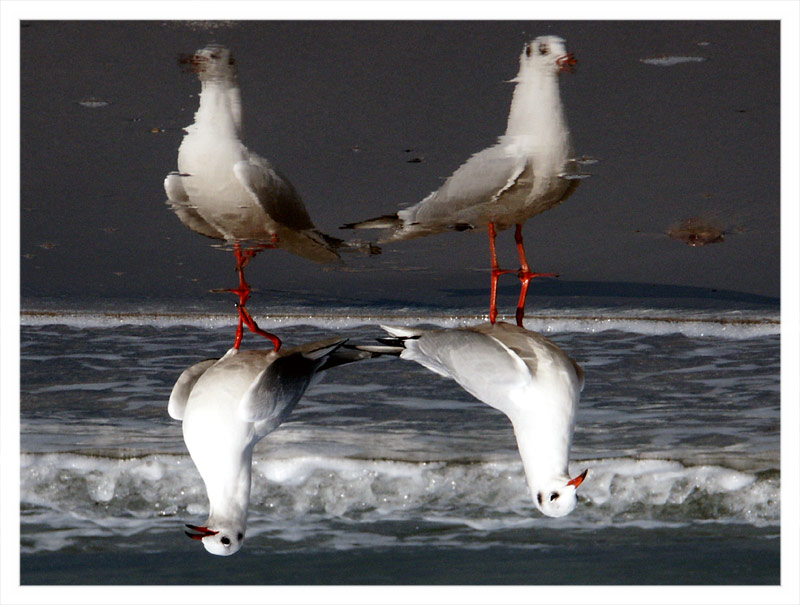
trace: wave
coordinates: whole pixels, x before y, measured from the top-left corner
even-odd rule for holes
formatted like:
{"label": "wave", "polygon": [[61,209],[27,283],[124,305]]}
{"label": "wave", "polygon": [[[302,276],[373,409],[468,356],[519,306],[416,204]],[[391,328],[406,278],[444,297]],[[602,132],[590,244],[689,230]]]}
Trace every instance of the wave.
{"label": "wave", "polygon": [[[269,533],[286,541],[306,539],[322,525],[329,529],[332,524],[357,533],[376,524],[390,522],[416,523],[422,521],[469,531],[495,532],[530,526],[587,529],[624,525],[647,529],[712,522],[777,528],[780,520],[780,472],[776,469],[744,471],[722,465],[697,464],[665,459],[608,458],[574,461],[569,471],[576,473],[588,467],[590,475],[581,487],[578,509],[565,519],[544,519],[534,508],[519,459],[500,457],[484,460],[383,460],[300,454],[282,458],[258,453],[255,457],[248,536]],[[70,453],[21,454],[21,513],[23,552],[62,549],[88,536],[125,536],[205,521],[208,503],[202,481],[188,455],[154,454],[121,458]],[[337,541],[347,540],[339,530]]]}
{"label": "wave", "polygon": [[[780,318],[778,312],[716,311],[668,311],[653,309],[634,309],[622,310],[598,308],[594,309],[581,308],[542,313],[529,313],[525,320],[527,328],[544,333],[576,332],[593,333],[612,330],[647,335],[682,334],[690,337],[755,338],[780,334]],[[321,313],[318,309],[306,312],[259,314],[257,320],[261,327],[270,330],[302,325],[334,330],[348,329],[365,325],[393,324],[398,325],[429,325],[441,327],[454,327],[488,321],[488,316],[481,314],[422,312],[418,309],[396,309],[378,313],[368,313],[361,309],[343,309]],[[21,312],[21,326],[61,325],[77,328],[114,328],[122,326],[165,328],[184,326],[206,329],[229,328],[234,324],[234,314],[199,312],[125,312],[29,310]]]}

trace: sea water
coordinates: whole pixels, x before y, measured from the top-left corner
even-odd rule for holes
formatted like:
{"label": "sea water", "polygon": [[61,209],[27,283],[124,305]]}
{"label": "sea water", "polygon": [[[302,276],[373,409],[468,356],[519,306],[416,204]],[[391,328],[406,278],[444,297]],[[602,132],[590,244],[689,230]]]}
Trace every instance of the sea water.
{"label": "sea water", "polygon": [[[502,414],[475,400],[457,385],[411,362],[384,357],[334,368],[307,393],[287,422],[259,443],[255,452],[247,534],[243,550],[229,558],[214,557],[183,534],[184,523],[203,524],[209,511],[204,486],[182,441],[181,426],[166,413],[170,390],[182,370],[200,360],[223,355],[233,342],[234,315],[200,310],[25,310],[21,330],[21,584],[777,584],[780,580],[780,329],[778,308],[657,310],[643,303],[624,308],[564,307],[529,313],[525,327],[545,334],[580,363],[587,377],[578,410],[570,464],[571,476],[590,469],[574,513],[558,520],[541,516],[531,500],[510,423]],[[277,331],[288,346],[338,335],[355,344],[373,344],[383,333],[380,324],[452,327],[480,323],[486,318],[421,308],[371,312],[353,307],[256,316],[262,328]],[[267,347],[267,342],[247,333],[244,348]]]}

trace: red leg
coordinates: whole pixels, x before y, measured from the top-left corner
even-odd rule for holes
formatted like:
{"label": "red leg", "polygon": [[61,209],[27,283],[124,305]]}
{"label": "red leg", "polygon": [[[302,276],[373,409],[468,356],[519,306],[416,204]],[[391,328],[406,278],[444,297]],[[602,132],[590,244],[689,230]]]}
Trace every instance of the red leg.
{"label": "red leg", "polygon": [[489,222],[488,228],[490,244],[491,262],[492,266],[491,271],[490,311],[489,315],[490,323],[495,324],[498,312],[496,306],[497,292],[497,285],[499,276],[513,271],[507,270],[501,270],[499,267],[496,254],[496,230],[493,222]]}
{"label": "red leg", "polygon": [[271,243],[263,243],[257,244],[242,251],[241,243],[237,241],[234,244],[234,252],[236,257],[237,263],[236,267],[238,271],[244,268],[249,262],[253,258],[260,252],[266,249],[273,249],[278,247],[277,244],[278,240],[277,235],[273,233]]}
{"label": "red leg", "polygon": [[239,329],[237,331],[237,338],[240,342],[239,334],[243,322],[247,325],[251,332],[258,334],[270,340],[273,344],[276,352],[281,348],[281,340],[275,335],[260,329],[250,314],[244,306],[240,305],[238,308],[240,317]]}
{"label": "red leg", "polygon": [[239,349],[243,336],[243,325],[246,325],[252,332],[265,337],[272,341],[276,351],[281,347],[281,341],[277,336],[259,328],[246,308],[246,304],[250,297],[251,289],[244,276],[244,268],[251,259],[263,249],[270,247],[270,245],[264,245],[249,249],[243,252],[239,243],[235,244],[234,251],[237,262],[236,269],[239,276],[239,288],[223,290],[236,294],[239,299],[238,305],[239,316],[239,320],[235,337],[234,348]]}
{"label": "red leg", "polygon": [[557,273],[539,273],[531,272],[527,260],[524,248],[521,224],[516,224],[515,239],[520,260],[520,268],[518,275],[521,282],[521,290],[516,313],[516,321],[518,326],[523,327],[524,310],[528,288],[531,279],[538,277],[558,277]]}

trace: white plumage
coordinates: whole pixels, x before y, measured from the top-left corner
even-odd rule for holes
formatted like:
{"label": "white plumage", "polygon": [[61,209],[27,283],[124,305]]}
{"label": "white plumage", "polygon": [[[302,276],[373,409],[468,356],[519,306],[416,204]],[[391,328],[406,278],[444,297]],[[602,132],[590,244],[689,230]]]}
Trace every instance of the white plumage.
{"label": "white plumage", "polygon": [[201,83],[200,103],[192,125],[188,126],[178,153],[178,171],[168,174],[164,183],[170,206],[184,224],[198,233],[229,242],[251,242],[278,247],[317,262],[329,262],[339,258],[337,250],[343,246],[363,249],[368,252],[378,252],[375,248],[361,242],[346,242],[329,236],[316,229],[299,194],[289,180],[266,159],[250,151],[242,142],[242,107],[235,62],[228,48],[217,45],[209,45],[188,58],[187,62],[198,75]]}
{"label": "white plumage", "polygon": [[435,373],[454,380],[468,392],[481,401],[504,413],[511,420],[530,490],[537,508],[545,515],[559,517],[570,513],[576,505],[576,491],[587,472],[572,479],[568,476],[568,463],[577,406],[584,382],[584,374],[579,365],[554,343],[537,333],[503,322],[496,322],[466,328],[426,330],[409,328],[382,327],[395,338],[387,340],[388,346],[365,349],[387,352],[400,352],[400,358],[417,362]]}
{"label": "white plumage", "polygon": [[567,53],[563,39],[555,36],[542,36],[526,44],[521,56],[505,134],[501,136],[496,144],[474,155],[448,178],[441,187],[416,204],[397,213],[348,225],[344,228],[386,228],[381,241],[403,240],[449,230],[484,229],[492,222],[497,230],[503,230],[553,207],[567,198],[579,183],[575,160],[570,159],[569,134],[559,93],[558,74],[571,68],[575,61],[571,54]]}
{"label": "white plumage", "polygon": [[244,540],[249,502],[253,448],[264,437],[286,420],[308,387],[321,378],[325,369],[372,356],[366,352],[340,349],[345,340],[331,339],[279,351],[230,349],[222,358],[202,361],[185,370],[174,385],[168,405],[169,416],[183,422],[183,435],[188,450],[205,484],[209,501],[209,517],[203,526],[188,525],[195,533],[186,533],[191,537],[201,541],[209,552],[219,555],[229,555],[239,551]]}
{"label": "white plumage", "polygon": [[[518,325],[522,326],[527,289],[531,278],[556,275],[552,273],[534,273],[529,267],[523,243],[522,226],[525,221],[561,203],[573,193],[584,176],[578,172],[578,162],[571,158],[569,135],[559,91],[558,73],[571,70],[576,62],[572,54],[567,52],[564,40],[556,36],[541,36],[526,44],[520,57],[520,65],[509,113],[506,131],[495,145],[475,154],[449,177],[441,187],[413,206],[392,214],[342,226],[354,229],[384,229],[378,243],[405,240],[450,230],[489,229],[492,270],[490,309],[489,318],[493,323],[497,315],[496,302],[497,280],[502,273],[516,272],[522,284],[516,315]],[[496,232],[516,225],[515,236],[520,263],[519,271],[500,270],[495,251]]]}

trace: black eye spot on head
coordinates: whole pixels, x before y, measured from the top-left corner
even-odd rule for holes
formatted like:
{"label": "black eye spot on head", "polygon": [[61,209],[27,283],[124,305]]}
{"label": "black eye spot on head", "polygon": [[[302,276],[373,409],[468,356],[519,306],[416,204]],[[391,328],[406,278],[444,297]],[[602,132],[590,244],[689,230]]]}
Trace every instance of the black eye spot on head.
{"label": "black eye spot on head", "polygon": [[237,535],[237,541],[241,542],[243,539],[243,533],[239,532]]}
{"label": "black eye spot on head", "polygon": [[220,540],[221,543],[226,546],[230,544],[230,539],[227,537],[223,536]]}
{"label": "black eye spot on head", "polygon": [[550,496],[550,500],[551,502],[554,501],[559,498],[560,494],[556,492],[552,492]]}
{"label": "black eye spot on head", "polygon": [[548,54],[549,50],[548,44],[544,43],[540,43],[538,50],[539,54],[542,55]]}
{"label": "black eye spot on head", "polygon": [[525,49],[525,53],[527,57],[530,57],[532,53],[532,49],[531,46],[533,45],[528,44]]}
{"label": "black eye spot on head", "polygon": [[543,500],[542,493],[541,492],[537,494],[537,500],[540,506],[541,504],[542,506]]}

